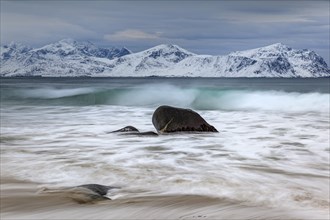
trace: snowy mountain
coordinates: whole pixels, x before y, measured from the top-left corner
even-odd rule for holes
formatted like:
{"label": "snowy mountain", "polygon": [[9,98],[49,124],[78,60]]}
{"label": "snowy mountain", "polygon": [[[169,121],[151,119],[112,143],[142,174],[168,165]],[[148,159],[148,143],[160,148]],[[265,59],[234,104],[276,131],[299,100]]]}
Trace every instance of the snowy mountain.
{"label": "snowy mountain", "polygon": [[78,42],[71,39],[65,39],[60,41],[40,48],[34,49],[18,44],[13,43],[1,47],[1,76],[80,76],[90,76],[102,72],[108,68],[106,61],[124,56],[132,52],[125,48],[117,49],[119,48],[99,48],[89,42]]}
{"label": "snowy mountain", "polygon": [[1,69],[0,76],[51,76],[72,77],[81,76],[104,77],[125,77],[129,76],[140,77],[154,76],[201,77],[319,77],[330,76],[330,71],[322,57],[309,50],[296,50],[279,43],[263,47],[250,50],[233,52],[223,56],[197,55],[175,45],[171,45],[163,44],[138,53],[133,53],[125,48],[112,48],[110,49],[97,47],[91,43],[87,42],[77,42],[73,40],[67,39],[35,49],[18,44],[13,43],[1,47]]}

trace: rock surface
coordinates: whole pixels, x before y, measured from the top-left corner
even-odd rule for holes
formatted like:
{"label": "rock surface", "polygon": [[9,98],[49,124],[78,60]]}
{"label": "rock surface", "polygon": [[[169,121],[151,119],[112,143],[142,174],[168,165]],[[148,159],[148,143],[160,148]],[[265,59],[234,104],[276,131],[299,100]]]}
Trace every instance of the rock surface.
{"label": "rock surface", "polygon": [[111,133],[121,133],[125,135],[129,135],[144,136],[158,136],[158,134],[152,131],[145,132],[141,132],[136,128],[132,126],[126,126],[126,127],[110,132]]}
{"label": "rock surface", "polygon": [[97,184],[83,184],[85,185],[80,185],[76,187],[82,187],[90,190],[100,196],[106,196],[109,190],[119,188],[117,187],[109,186]]}
{"label": "rock surface", "polygon": [[113,131],[110,133],[125,132],[138,132],[140,131],[136,128],[132,126],[126,126],[126,127]]}
{"label": "rock surface", "polygon": [[214,127],[206,122],[199,114],[194,111],[190,109],[186,109],[173,107],[169,106],[159,106],[155,111],[152,117],[152,122],[158,132],[162,133],[179,132],[185,131],[186,132],[219,132]]}

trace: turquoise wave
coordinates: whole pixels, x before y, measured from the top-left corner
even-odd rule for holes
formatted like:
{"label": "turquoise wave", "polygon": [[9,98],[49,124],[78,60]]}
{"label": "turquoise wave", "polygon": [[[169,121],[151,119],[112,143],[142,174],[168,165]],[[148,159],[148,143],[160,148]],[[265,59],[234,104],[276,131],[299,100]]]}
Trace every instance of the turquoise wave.
{"label": "turquoise wave", "polygon": [[68,105],[72,106],[105,105],[133,106],[140,107],[156,107],[160,105],[170,105],[201,110],[235,110],[256,111],[260,110],[273,111],[306,112],[306,111],[323,112],[329,112],[330,95],[326,93],[311,92],[305,93],[269,90],[230,89],[214,87],[183,87],[164,84],[140,85],[139,86],[110,88],[86,87],[65,88],[61,87],[9,88],[1,89],[1,102],[6,104],[41,105]]}

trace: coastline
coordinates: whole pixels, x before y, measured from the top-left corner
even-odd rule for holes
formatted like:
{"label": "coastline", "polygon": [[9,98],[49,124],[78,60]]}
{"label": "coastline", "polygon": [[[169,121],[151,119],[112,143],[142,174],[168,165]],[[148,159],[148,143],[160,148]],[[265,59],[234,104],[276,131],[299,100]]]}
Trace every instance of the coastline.
{"label": "coastline", "polygon": [[325,213],[312,213],[307,210],[283,210],[275,208],[265,207],[253,207],[238,203],[234,201],[197,195],[161,195],[117,198],[113,200],[104,200],[93,203],[79,204],[71,199],[62,195],[43,193],[38,193],[40,190],[40,184],[6,177],[1,177],[1,220],[14,219],[327,219],[330,217]]}

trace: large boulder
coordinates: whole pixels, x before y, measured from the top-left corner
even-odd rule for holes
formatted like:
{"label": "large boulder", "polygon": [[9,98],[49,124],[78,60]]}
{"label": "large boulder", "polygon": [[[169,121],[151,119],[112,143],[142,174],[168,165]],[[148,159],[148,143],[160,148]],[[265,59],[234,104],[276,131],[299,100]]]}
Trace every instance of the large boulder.
{"label": "large boulder", "polygon": [[154,111],[152,118],[152,122],[158,132],[162,133],[187,131],[190,132],[192,131],[197,132],[218,132],[214,127],[206,122],[199,114],[194,111],[190,109],[185,109],[168,106],[160,106]]}

